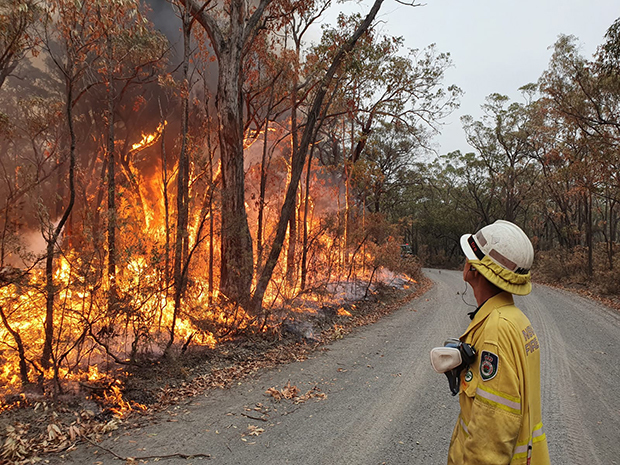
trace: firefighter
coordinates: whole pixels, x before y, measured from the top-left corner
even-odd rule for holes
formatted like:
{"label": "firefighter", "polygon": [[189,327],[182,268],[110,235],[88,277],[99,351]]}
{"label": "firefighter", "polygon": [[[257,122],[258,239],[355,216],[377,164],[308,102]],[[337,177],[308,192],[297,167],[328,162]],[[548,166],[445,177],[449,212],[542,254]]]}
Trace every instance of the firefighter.
{"label": "firefighter", "polygon": [[545,465],[550,463],[547,442],[541,418],[540,373],[540,343],[530,321],[514,304],[513,295],[528,295],[532,290],[530,270],[534,255],[532,244],[525,233],[513,223],[499,220],[472,235],[468,234],[461,237],[461,247],[467,259],[463,271],[463,278],[472,288],[479,308],[469,314],[471,322],[459,341],[467,347],[472,346],[476,354],[472,362],[460,371],[459,401],[461,410],[452,435],[448,457],[448,465],[488,465],[512,464]]}

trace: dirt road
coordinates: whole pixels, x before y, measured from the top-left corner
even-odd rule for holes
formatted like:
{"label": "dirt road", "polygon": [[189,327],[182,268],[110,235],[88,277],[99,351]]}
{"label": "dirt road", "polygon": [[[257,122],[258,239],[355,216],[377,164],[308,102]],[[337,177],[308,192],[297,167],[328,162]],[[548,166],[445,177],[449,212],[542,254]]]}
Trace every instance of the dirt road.
{"label": "dirt road", "polygon": [[[437,283],[429,292],[391,315],[332,344],[308,360],[265,372],[230,389],[214,391],[172,409],[158,417],[158,424],[122,432],[100,444],[123,458],[175,454],[210,454],[210,459],[162,459],[159,463],[174,464],[356,464],[443,464],[446,460],[450,436],[458,411],[457,398],[450,395],[446,378],[434,372],[430,366],[428,352],[433,346],[441,345],[446,337],[459,336],[468,324],[467,308],[461,297],[464,287],[460,272],[427,270],[427,275]],[[553,464],[620,464],[620,367],[620,314],[579,297],[541,286],[535,286],[531,296],[515,299],[531,320],[541,343],[543,371],[543,416]],[[56,461],[74,464],[119,464],[114,456],[98,447],[83,446]],[[280,389],[289,382],[303,393],[317,387],[327,398],[312,397],[299,405],[287,400],[277,401],[264,393],[269,387]],[[464,300],[474,303],[470,290]]]}

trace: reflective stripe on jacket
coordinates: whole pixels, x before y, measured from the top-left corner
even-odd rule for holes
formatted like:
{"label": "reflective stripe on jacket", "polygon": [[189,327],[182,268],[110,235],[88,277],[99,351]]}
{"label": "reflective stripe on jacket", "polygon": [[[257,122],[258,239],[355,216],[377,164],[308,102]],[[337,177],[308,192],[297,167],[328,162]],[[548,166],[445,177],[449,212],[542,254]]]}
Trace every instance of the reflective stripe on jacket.
{"label": "reflective stripe on jacket", "polygon": [[546,465],[550,463],[546,438],[541,417],[540,386],[540,350],[537,337],[528,319],[514,304],[511,294],[503,292],[486,301],[475,315],[467,330],[460,339],[472,345],[476,351],[476,360],[469,369],[462,372],[459,399],[461,411],[453,432],[448,459],[448,465],[527,465]]}

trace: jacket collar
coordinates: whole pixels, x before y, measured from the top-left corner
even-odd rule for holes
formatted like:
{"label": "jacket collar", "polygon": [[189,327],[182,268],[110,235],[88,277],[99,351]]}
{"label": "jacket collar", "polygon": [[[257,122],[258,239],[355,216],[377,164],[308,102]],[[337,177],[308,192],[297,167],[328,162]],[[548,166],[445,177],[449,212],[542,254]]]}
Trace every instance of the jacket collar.
{"label": "jacket collar", "polygon": [[495,309],[508,305],[514,305],[513,294],[503,291],[488,299],[476,312],[474,317],[467,329],[460,339],[464,340],[466,336],[482,323]]}

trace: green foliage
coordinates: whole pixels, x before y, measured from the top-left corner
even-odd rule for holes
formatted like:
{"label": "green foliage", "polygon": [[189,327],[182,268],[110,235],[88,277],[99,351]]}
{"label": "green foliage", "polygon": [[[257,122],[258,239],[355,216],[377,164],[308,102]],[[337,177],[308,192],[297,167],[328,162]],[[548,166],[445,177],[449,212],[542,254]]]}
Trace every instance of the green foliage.
{"label": "green foliage", "polygon": [[617,18],[607,31],[605,35],[605,42],[600,46],[596,56],[596,60],[599,65],[606,74],[613,76],[617,78],[620,72],[620,18]]}

